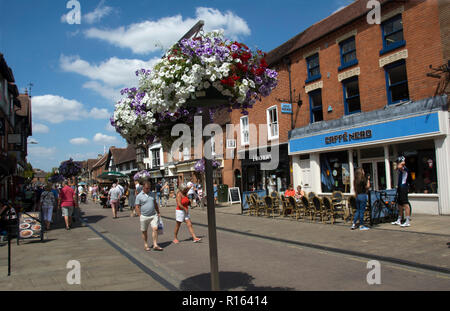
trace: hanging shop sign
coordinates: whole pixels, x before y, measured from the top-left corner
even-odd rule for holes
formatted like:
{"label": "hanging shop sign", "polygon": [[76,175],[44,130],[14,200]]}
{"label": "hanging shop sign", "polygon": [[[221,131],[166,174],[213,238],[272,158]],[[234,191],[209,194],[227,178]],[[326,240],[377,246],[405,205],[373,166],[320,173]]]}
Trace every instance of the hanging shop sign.
{"label": "hanging shop sign", "polygon": [[281,103],[281,112],[283,113],[290,114],[294,113],[292,111],[292,104],[288,103]]}
{"label": "hanging shop sign", "polygon": [[351,133],[345,132],[343,134],[326,137],[325,138],[325,144],[330,144],[344,142],[353,141],[357,140],[368,139],[372,137],[372,131],[370,130],[367,130],[363,131],[359,131]]}

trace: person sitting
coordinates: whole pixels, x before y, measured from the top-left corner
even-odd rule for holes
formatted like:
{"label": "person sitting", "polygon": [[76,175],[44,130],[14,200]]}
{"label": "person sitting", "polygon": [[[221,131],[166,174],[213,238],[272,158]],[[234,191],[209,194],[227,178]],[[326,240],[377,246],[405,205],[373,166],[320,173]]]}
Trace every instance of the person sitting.
{"label": "person sitting", "polygon": [[288,188],[285,192],[284,196],[287,198],[288,197],[292,197],[290,196],[294,197],[295,195],[296,194],[292,184],[290,184]]}
{"label": "person sitting", "polygon": [[299,200],[305,195],[304,191],[303,191],[301,186],[299,185],[297,188],[297,192],[295,194],[295,199],[298,201]]}

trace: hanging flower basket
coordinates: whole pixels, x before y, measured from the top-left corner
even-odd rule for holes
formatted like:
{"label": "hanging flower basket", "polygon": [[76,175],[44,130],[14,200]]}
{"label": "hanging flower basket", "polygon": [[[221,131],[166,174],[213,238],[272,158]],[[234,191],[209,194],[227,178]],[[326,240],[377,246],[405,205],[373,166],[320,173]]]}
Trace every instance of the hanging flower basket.
{"label": "hanging flower basket", "polygon": [[136,181],[142,182],[150,178],[150,173],[148,171],[144,170],[135,174],[133,178]]}
{"label": "hanging flower basket", "polygon": [[265,58],[266,54],[261,51],[252,51],[244,44],[224,38],[221,32],[211,32],[192,39],[185,39],[174,45],[154,67],[152,71],[143,69],[136,71],[139,81],[138,88],[124,89],[121,93],[126,96],[116,104],[111,123],[116,129],[130,143],[151,142],[157,137],[162,141],[163,147],[169,147],[177,137],[171,137],[172,127],[176,124],[181,123],[193,126],[194,116],[203,114],[203,109],[209,109],[209,114],[211,119],[216,110],[226,108],[230,111],[234,109],[240,109],[244,115],[262,97],[268,96],[277,84],[277,72],[268,68]]}
{"label": "hanging flower basket", "polygon": [[[194,170],[197,172],[201,173],[205,172],[205,158],[201,158],[203,159],[198,160],[194,166]],[[213,169],[217,169],[221,164],[221,162],[213,159],[212,164]]]}
{"label": "hanging flower basket", "polygon": [[61,175],[66,178],[70,178],[78,176],[81,172],[82,168],[81,164],[79,162],[75,162],[71,157],[69,160],[62,162],[58,170],[60,175]]}

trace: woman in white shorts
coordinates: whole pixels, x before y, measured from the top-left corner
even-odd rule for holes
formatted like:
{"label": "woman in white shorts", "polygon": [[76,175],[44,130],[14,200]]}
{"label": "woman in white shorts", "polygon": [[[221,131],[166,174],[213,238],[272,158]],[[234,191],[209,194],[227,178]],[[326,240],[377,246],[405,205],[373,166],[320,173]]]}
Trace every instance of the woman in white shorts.
{"label": "woman in white shorts", "polygon": [[178,235],[179,229],[182,223],[185,222],[188,227],[188,229],[193,238],[194,243],[201,241],[201,238],[196,237],[190,218],[189,209],[190,201],[187,195],[190,187],[183,185],[179,187],[179,190],[176,197],[177,204],[176,213],[176,217],[175,236],[173,242],[174,244],[178,244],[179,242],[177,235]]}

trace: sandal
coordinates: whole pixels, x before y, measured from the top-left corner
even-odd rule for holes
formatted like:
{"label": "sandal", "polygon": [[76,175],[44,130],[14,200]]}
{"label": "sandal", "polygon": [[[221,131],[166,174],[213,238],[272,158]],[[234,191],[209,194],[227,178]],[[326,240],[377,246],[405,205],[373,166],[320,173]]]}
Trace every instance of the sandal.
{"label": "sandal", "polygon": [[173,241],[174,244],[179,244],[180,243],[179,240],[175,239]]}
{"label": "sandal", "polygon": [[156,251],[163,251],[163,249],[161,247],[157,246],[158,247],[154,247],[153,250]]}
{"label": "sandal", "polygon": [[147,247],[144,248],[145,251],[151,251],[151,248],[147,246]]}
{"label": "sandal", "polygon": [[202,239],[201,238],[197,238],[192,241],[195,243],[200,242]]}

